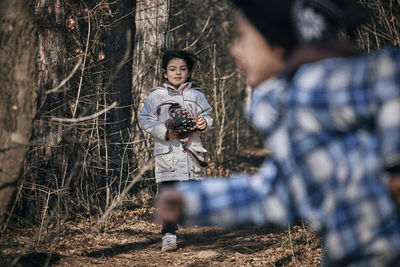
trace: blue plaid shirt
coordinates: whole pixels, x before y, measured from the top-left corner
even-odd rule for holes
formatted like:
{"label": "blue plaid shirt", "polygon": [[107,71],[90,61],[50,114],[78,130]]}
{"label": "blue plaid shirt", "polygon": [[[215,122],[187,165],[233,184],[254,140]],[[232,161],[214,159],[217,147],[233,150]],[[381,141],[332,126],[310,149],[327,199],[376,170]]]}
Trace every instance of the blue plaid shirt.
{"label": "blue plaid shirt", "polygon": [[388,49],[357,57],[328,59],[315,63],[303,65],[290,79],[283,75],[268,80],[253,91],[252,102],[248,113],[254,127],[267,134],[267,146],[273,153],[272,157],[265,161],[257,175],[240,175],[229,178],[209,179],[202,182],[179,183],[178,188],[183,194],[185,202],[184,223],[191,224],[228,226],[272,224],[287,225],[300,218],[304,220],[321,235],[323,241],[325,264],[332,266],[384,266],[394,260],[400,266],[400,230],[399,207],[395,205],[388,192],[386,184],[387,176],[386,170],[400,164],[400,50]]}

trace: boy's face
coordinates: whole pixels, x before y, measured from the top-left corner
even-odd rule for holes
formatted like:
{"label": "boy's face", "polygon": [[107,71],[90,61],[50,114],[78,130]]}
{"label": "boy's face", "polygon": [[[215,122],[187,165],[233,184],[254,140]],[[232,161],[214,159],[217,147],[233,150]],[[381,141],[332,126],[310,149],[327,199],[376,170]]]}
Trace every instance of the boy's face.
{"label": "boy's face", "polygon": [[164,74],[164,78],[168,80],[170,84],[177,88],[183,83],[187,81],[189,75],[189,71],[186,63],[184,59],[178,58],[172,58],[168,63],[167,67],[167,71],[163,70]]}
{"label": "boy's face", "polygon": [[284,52],[283,48],[269,45],[265,39],[261,34],[240,12],[236,17],[236,26],[237,36],[230,50],[231,54],[235,60],[237,66],[244,77],[246,84],[252,87],[254,87],[266,80],[282,71],[284,67]]}

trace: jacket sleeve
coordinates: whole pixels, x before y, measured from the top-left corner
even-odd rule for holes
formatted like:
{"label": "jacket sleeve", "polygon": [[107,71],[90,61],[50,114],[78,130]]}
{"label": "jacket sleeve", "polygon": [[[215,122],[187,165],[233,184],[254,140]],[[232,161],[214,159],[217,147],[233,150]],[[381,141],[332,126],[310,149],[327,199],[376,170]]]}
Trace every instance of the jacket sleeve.
{"label": "jacket sleeve", "polygon": [[159,121],[159,119],[156,113],[157,108],[153,102],[152,99],[151,95],[149,95],[145,103],[139,116],[139,120],[141,125],[144,130],[150,134],[155,138],[165,141],[166,137],[167,129],[164,123]]}
{"label": "jacket sleeve", "polygon": [[258,174],[253,176],[244,174],[237,177],[210,179],[206,179],[202,181],[191,181],[179,183],[176,188],[182,193],[184,201],[184,210],[183,223],[189,225],[213,225],[225,227],[232,227],[248,225],[257,225],[272,224],[287,225],[291,223],[296,214],[294,210],[288,189],[281,178],[277,179],[277,170],[275,166],[272,162],[267,162],[263,166]]}
{"label": "jacket sleeve", "polygon": [[213,124],[213,120],[211,116],[212,110],[212,108],[208,102],[205,96],[202,92],[199,92],[198,103],[198,104],[200,108],[200,112],[196,115],[200,118],[201,117],[205,119],[207,123],[207,126],[205,130],[203,131],[206,131],[211,128],[212,124]]}

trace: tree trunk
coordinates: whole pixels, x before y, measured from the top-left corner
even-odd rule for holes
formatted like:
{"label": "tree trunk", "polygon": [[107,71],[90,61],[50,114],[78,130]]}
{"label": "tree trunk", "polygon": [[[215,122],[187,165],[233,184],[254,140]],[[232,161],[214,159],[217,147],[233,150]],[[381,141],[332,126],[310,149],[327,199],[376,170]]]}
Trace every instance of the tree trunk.
{"label": "tree trunk", "polygon": [[130,118],[131,114],[130,107],[132,103],[131,91],[132,79],[132,54],[134,38],[134,16],[135,0],[124,0],[110,5],[111,13],[116,14],[113,18],[115,26],[107,33],[106,40],[107,79],[107,83],[105,87],[107,88],[107,96],[110,104],[115,101],[119,104],[119,108],[112,110],[108,113],[109,121],[115,123],[109,128],[114,128],[114,131],[122,131],[126,132],[130,124]]}
{"label": "tree trunk", "polygon": [[0,219],[6,213],[7,206],[15,188],[29,143],[32,127],[32,121],[35,115],[36,107],[35,62],[37,53],[35,46],[36,31],[32,14],[30,14],[30,6],[23,0],[0,1],[0,79],[2,87],[0,91],[0,202]]}
{"label": "tree trunk", "polygon": [[148,160],[150,153],[142,153],[149,148],[149,142],[143,142],[143,140],[149,140],[148,136],[141,130],[138,121],[138,116],[140,112],[147,95],[147,90],[160,84],[162,76],[161,67],[161,50],[165,45],[166,34],[168,29],[169,13],[169,0],[138,0],[136,6],[136,28],[135,43],[133,63],[133,73],[134,77],[132,86],[133,94],[133,128],[135,135],[136,144],[134,153],[141,156],[138,160],[139,169]]}
{"label": "tree trunk", "polygon": [[[59,85],[65,76],[66,59],[65,38],[65,19],[64,4],[63,0],[34,0],[34,13],[37,26],[38,53],[37,58],[37,64],[38,76],[36,81],[38,90],[36,120],[34,121],[32,135],[35,141],[31,148],[26,161],[25,169],[31,170],[31,175],[23,176],[28,182],[24,189],[23,194],[32,197],[27,201],[23,201],[22,207],[27,222],[34,223],[39,215],[45,216],[40,212],[45,198],[37,197],[36,189],[38,185],[47,185],[59,177],[59,173],[63,173],[63,169],[61,157],[62,152],[57,143],[61,142],[61,123],[52,121],[51,116],[60,117],[65,113],[66,105],[62,104],[64,96],[62,88],[53,93],[47,94],[49,90],[54,88]],[[52,170],[58,170],[56,173]]]}
{"label": "tree trunk", "polygon": [[37,82],[39,90],[38,95],[38,120],[35,129],[35,138],[42,139],[45,144],[44,154],[47,157],[50,152],[51,148],[55,146],[55,137],[57,134],[57,126],[47,119],[51,116],[56,116],[64,113],[60,108],[61,104],[58,101],[62,98],[62,94],[57,92],[49,94],[46,94],[47,91],[59,85],[63,78],[65,73],[66,58],[65,51],[65,19],[64,4],[62,0],[51,1],[47,0],[36,0],[35,7],[35,13],[38,24],[38,42],[39,52],[38,65],[39,73]]}
{"label": "tree trunk", "polygon": [[[105,164],[105,173],[107,190],[107,199],[106,204],[108,207],[109,199],[109,192],[118,193],[120,193],[122,184],[122,177],[127,177],[128,170],[129,156],[126,145],[129,141],[129,130],[131,122],[132,98],[131,92],[132,78],[132,54],[134,38],[134,30],[135,0],[124,0],[110,3],[110,9],[113,15],[109,23],[114,26],[107,32],[106,37],[105,57],[106,61],[105,66],[106,72],[104,90],[104,96],[105,106],[109,106],[114,102],[118,103],[118,108],[112,110],[104,115],[104,126],[105,132],[103,137],[105,150],[108,153],[103,153]],[[113,179],[117,179],[118,183],[113,183]],[[114,190],[110,189],[113,184]],[[118,192],[115,187],[118,187]]]}
{"label": "tree trunk", "polygon": [[39,92],[39,108],[51,110],[52,102],[56,102],[61,96],[57,93],[53,93],[46,97],[46,91],[56,87],[61,81],[64,75],[66,58],[65,53],[65,19],[64,4],[62,0],[51,1],[49,0],[36,0],[35,7],[35,15],[39,25],[38,32],[39,60],[39,74],[38,78]]}

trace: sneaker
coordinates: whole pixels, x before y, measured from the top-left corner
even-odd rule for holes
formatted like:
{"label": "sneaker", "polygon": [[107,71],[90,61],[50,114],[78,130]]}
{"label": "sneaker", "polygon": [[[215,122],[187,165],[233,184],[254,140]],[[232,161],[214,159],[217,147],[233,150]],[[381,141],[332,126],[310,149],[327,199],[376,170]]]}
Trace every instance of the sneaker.
{"label": "sneaker", "polygon": [[177,238],[175,234],[170,233],[166,233],[162,238],[162,251],[172,251],[177,249]]}

